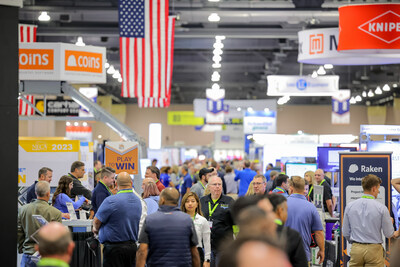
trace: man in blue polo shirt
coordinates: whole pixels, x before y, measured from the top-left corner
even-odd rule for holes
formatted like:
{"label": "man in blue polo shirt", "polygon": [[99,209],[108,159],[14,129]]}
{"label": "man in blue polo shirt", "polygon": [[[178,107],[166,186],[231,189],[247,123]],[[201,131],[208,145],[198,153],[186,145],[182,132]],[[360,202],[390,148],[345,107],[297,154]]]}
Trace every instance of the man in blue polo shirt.
{"label": "man in blue polo shirt", "polygon": [[99,182],[94,189],[92,193],[91,204],[92,202],[92,208],[90,212],[90,219],[92,219],[95,215],[98,209],[102,203],[108,196],[112,195],[110,188],[114,182],[115,170],[109,167],[106,167],[100,171],[101,180]]}
{"label": "man in blue polo shirt", "polygon": [[183,180],[181,181],[181,185],[180,190],[181,196],[184,196],[188,190],[192,187],[192,179],[189,173],[189,170],[187,165],[183,165],[181,168],[181,172],[183,176]]}
{"label": "man in blue polo shirt", "polygon": [[284,174],[279,174],[277,178],[275,179],[276,185],[275,189],[272,190],[272,194],[273,193],[281,194],[287,198],[289,196],[287,192],[289,188],[288,181],[287,183],[288,177],[288,176]]}
{"label": "man in blue polo shirt", "polygon": [[305,251],[309,262],[311,261],[310,251],[311,237],[311,233],[314,232],[317,245],[319,246],[319,251],[317,255],[317,260],[319,257],[319,264],[322,264],[325,256],[324,241],[325,243],[322,223],[316,208],[313,204],[307,201],[304,195],[304,189],[305,183],[304,179],[298,176],[291,176],[292,184],[290,189],[294,192],[288,198],[287,204],[288,206],[288,216],[285,225],[297,231],[301,234]]}
{"label": "man in blue polo shirt", "polygon": [[254,176],[258,174],[254,171],[250,169],[250,161],[247,161],[247,159],[244,163],[244,168],[242,171],[238,172],[235,178],[235,181],[240,180],[239,187],[239,191],[238,196],[244,196],[246,193],[250,184],[254,177]]}
{"label": "man in blue polo shirt", "polygon": [[137,250],[136,243],[138,239],[139,224],[141,217],[142,210],[141,201],[137,195],[133,193],[132,186],[132,181],[130,176],[127,172],[123,172],[118,175],[117,180],[118,193],[105,199],[99,208],[93,221],[93,233],[99,235],[100,242],[104,244],[103,257],[103,267],[116,266],[135,266],[136,250]]}

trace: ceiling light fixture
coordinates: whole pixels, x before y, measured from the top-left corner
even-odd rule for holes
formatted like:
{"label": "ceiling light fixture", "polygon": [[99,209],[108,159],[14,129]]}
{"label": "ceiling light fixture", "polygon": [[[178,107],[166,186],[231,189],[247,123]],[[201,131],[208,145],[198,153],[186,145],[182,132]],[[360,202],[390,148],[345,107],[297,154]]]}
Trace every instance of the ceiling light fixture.
{"label": "ceiling light fixture", "polygon": [[223,50],[219,48],[217,48],[213,50],[213,54],[215,55],[219,55],[223,54]]}
{"label": "ceiling light fixture", "polygon": [[74,126],[79,126],[79,123],[78,122],[74,122]]}
{"label": "ceiling light fixture", "polygon": [[51,18],[50,17],[47,12],[41,12],[41,13],[38,18],[39,21],[50,21]]}
{"label": "ceiling light fixture", "polygon": [[379,95],[382,94],[382,88],[381,90],[380,86],[378,86],[375,91],[375,94]]}
{"label": "ceiling light fixture", "polygon": [[214,55],[213,58],[212,58],[215,63],[219,63],[222,59],[223,58],[219,55]]}
{"label": "ceiling light fixture", "polygon": [[253,112],[254,111],[252,107],[248,107],[247,110],[247,112]]}
{"label": "ceiling light fixture", "polygon": [[397,88],[398,86],[395,82],[392,86],[393,88]]}
{"label": "ceiling light fixture", "polygon": [[314,70],[311,76],[313,78],[317,78],[318,76],[317,71]]}
{"label": "ceiling light fixture", "polygon": [[320,75],[325,75],[326,73],[326,72],[323,66],[320,66],[318,70],[317,69],[317,74]]}
{"label": "ceiling light fixture", "polygon": [[265,108],[264,111],[265,112],[269,112],[270,111],[269,108]]}
{"label": "ceiling light fixture", "polygon": [[239,112],[242,110],[241,107],[238,107],[237,110]]}
{"label": "ceiling light fixture", "polygon": [[215,36],[215,39],[218,40],[225,40],[226,38],[226,37],[222,35],[219,35]]}
{"label": "ceiling light fixture", "polygon": [[110,65],[107,61],[105,64],[105,68],[107,69],[111,66]]}
{"label": "ceiling light fixture", "polygon": [[214,82],[218,82],[220,79],[220,74],[216,71],[214,71],[212,75],[211,80]]}
{"label": "ceiling light fixture", "polygon": [[212,89],[215,90],[219,90],[220,88],[219,84],[215,83],[212,85]]}
{"label": "ceiling light fixture", "polygon": [[357,102],[354,96],[352,98],[351,96],[350,103],[351,104],[355,104]]}
{"label": "ceiling light fixture", "polygon": [[361,102],[362,101],[362,97],[359,95],[358,94],[355,98],[355,99],[357,102]]}
{"label": "ceiling light fixture", "polygon": [[384,90],[382,91],[390,91],[390,86],[387,84],[385,84],[382,89]]}
{"label": "ceiling light fixture", "polygon": [[362,97],[365,97],[363,98],[367,97],[367,92],[365,91],[362,92]]}
{"label": "ceiling light fixture", "polygon": [[326,69],[333,69],[333,65],[331,64],[325,64],[324,67]]}
{"label": "ceiling light fixture", "polygon": [[220,20],[220,18],[218,14],[216,13],[211,13],[208,18],[208,21],[213,22],[219,22]]}
{"label": "ceiling light fixture", "polygon": [[115,69],[113,66],[114,65],[112,65],[108,68],[107,73],[111,75],[115,73],[116,70]]}
{"label": "ceiling light fixture", "polygon": [[121,75],[117,69],[112,76],[112,77],[116,79],[121,78]]}
{"label": "ceiling light fixture", "polygon": [[75,44],[75,45],[79,46],[83,46],[81,47],[85,46],[85,42],[84,44],[83,39],[80,35],[77,39],[76,43]]}
{"label": "ceiling light fixture", "polygon": [[373,94],[372,90],[368,90],[370,91],[368,92],[367,96],[371,98],[372,97],[374,96],[374,92]]}
{"label": "ceiling light fixture", "polygon": [[118,82],[122,83],[123,79],[122,81],[122,77],[119,77],[118,80]]}
{"label": "ceiling light fixture", "polygon": [[221,64],[219,63],[215,63],[211,65],[213,66],[211,67],[216,68],[221,68]]}
{"label": "ceiling light fixture", "polygon": [[223,43],[219,42],[217,42],[213,44],[213,48],[216,49],[220,49],[224,48],[224,47]]}

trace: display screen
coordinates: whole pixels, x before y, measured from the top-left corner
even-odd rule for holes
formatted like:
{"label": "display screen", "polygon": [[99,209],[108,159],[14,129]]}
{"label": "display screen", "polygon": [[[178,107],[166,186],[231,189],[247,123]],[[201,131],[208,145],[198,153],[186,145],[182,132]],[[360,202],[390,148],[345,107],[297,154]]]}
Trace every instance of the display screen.
{"label": "display screen", "polygon": [[325,172],[329,172],[338,171],[339,169],[339,152],[345,152],[356,151],[356,147],[318,147],[318,151],[317,164],[318,168],[324,170]]}
{"label": "display screen", "polygon": [[293,176],[299,176],[304,177],[304,173],[308,171],[314,171],[317,169],[317,165],[316,164],[302,163],[287,163],[285,164],[286,170],[286,175],[290,177]]}

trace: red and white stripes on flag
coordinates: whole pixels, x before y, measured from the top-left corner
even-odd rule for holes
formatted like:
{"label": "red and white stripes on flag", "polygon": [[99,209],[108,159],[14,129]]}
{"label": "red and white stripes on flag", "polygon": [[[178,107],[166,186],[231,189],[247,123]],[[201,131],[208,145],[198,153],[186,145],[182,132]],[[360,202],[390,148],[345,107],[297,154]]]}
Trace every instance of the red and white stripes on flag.
{"label": "red and white stripes on flag", "polygon": [[[170,93],[173,62],[174,36],[174,30],[175,18],[168,15],[168,0],[120,0],[119,13],[120,39],[120,57],[122,81],[121,94],[122,97],[138,98],[139,107],[168,107],[170,103]],[[136,10],[136,12],[130,10],[131,8]]]}
{"label": "red and white stripes on flag", "polygon": [[[35,25],[19,24],[19,42],[27,43],[36,42],[36,34],[37,26]],[[35,111],[34,109],[27,104],[24,100],[20,99],[19,100],[19,115],[23,115],[28,116],[34,115]],[[34,104],[35,100],[33,95],[25,95],[25,98],[33,104]]]}
{"label": "red and white stripes on flag", "polygon": [[[35,111],[32,107],[29,106],[29,104],[25,102],[25,101],[20,98],[19,101],[19,115],[23,115],[27,116],[34,115]],[[32,95],[25,95],[25,97],[29,102],[34,103],[34,96]]]}

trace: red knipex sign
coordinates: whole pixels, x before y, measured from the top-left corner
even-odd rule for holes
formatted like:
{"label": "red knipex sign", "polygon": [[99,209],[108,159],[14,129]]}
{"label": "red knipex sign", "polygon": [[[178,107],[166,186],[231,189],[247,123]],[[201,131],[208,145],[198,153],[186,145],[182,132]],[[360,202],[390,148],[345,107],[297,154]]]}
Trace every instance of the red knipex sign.
{"label": "red knipex sign", "polygon": [[339,8],[339,40],[338,51],[352,50],[375,49],[400,49],[400,4],[375,4],[373,5],[360,5],[344,6]]}

